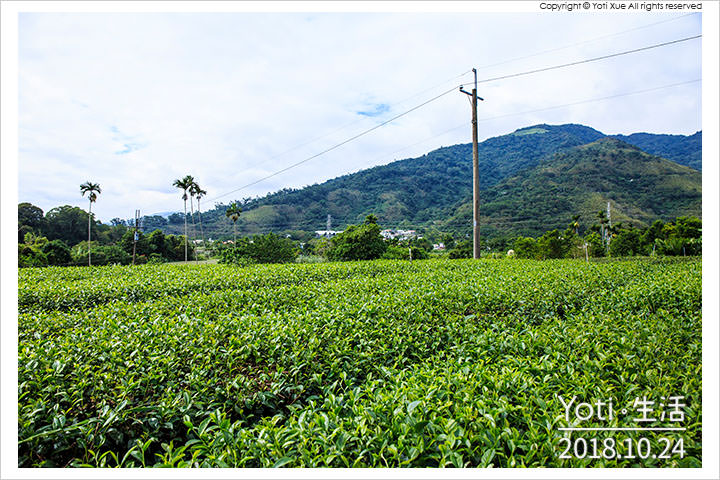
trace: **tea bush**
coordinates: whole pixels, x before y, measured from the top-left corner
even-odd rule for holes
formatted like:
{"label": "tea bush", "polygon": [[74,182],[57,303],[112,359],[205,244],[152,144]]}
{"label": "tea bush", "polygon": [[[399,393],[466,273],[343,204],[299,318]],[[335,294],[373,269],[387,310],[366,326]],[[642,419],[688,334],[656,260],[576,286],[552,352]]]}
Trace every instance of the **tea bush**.
{"label": "tea bush", "polygon": [[[372,467],[441,467],[698,466],[701,461],[701,261],[654,259],[590,264],[571,260],[443,260],[264,265],[159,265],[21,269],[19,273],[18,418],[19,466]],[[684,458],[560,459],[560,439],[569,435],[558,428],[568,427],[558,395],[591,401],[612,398],[618,409],[639,397],[684,397],[683,432],[622,432],[625,438],[683,438]],[[583,427],[635,426],[625,418],[609,422],[587,421]]]}

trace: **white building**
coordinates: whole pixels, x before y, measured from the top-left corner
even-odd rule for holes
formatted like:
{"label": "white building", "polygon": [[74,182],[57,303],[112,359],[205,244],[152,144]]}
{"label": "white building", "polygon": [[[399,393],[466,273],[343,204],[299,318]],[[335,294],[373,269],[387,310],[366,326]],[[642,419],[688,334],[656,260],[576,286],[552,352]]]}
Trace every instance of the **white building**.
{"label": "white building", "polygon": [[316,236],[318,237],[322,237],[331,238],[342,232],[343,231],[327,230],[317,230],[319,231],[315,231]]}
{"label": "white building", "polygon": [[417,237],[417,234],[415,230],[405,230],[397,229],[399,230],[391,229],[381,230],[380,234],[383,238],[387,240],[393,239],[404,240],[412,239]]}

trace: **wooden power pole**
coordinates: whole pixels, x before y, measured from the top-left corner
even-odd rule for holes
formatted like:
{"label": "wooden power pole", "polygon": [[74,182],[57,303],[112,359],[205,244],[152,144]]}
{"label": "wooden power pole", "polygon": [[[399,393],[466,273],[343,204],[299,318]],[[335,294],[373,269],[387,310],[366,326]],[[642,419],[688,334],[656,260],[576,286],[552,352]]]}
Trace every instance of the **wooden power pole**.
{"label": "wooden power pole", "polygon": [[477,113],[477,103],[478,99],[484,102],[484,99],[477,96],[477,71],[473,67],[474,79],[474,87],[471,93],[464,90],[461,85],[460,91],[470,97],[472,108],[472,131],[473,153],[473,259],[479,259],[481,250],[480,245],[481,242],[478,221],[479,213],[479,194],[480,190],[479,179],[478,140]]}

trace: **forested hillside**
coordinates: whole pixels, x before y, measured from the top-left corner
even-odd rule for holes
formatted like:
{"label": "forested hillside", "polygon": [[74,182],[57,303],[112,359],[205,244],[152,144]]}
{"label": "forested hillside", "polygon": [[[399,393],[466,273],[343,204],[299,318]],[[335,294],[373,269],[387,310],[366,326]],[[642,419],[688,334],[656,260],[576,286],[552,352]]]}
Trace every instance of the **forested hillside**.
{"label": "forested hillside", "polygon": [[[542,161],[538,166],[523,171],[482,192],[480,224],[483,235],[487,237],[505,236],[510,232],[514,235],[537,235],[547,230],[566,228],[574,215],[580,215],[579,223],[586,227],[598,222],[598,212],[606,209],[607,202],[611,202],[611,218],[612,222],[639,227],[648,225],[657,219],[667,220],[686,215],[701,216],[701,173],[688,167],[646,153],[634,146],[613,138],[606,137],[595,142],[558,153]],[[438,226],[442,230],[457,230],[470,232],[472,223],[472,202],[469,194],[452,217]]]}
{"label": "forested hillside", "polygon": [[[420,157],[397,161],[296,190],[286,189],[260,198],[240,200],[243,211],[237,223],[238,233],[244,235],[270,231],[320,230],[325,228],[328,214],[332,216],[332,229],[339,229],[362,221],[367,214],[375,214],[382,225],[389,227],[423,228],[432,226],[460,234],[470,227],[465,204],[471,194],[472,180],[472,144],[463,144],[440,148]],[[554,155],[605,137],[603,133],[586,126],[573,124],[559,125],[541,124],[517,130],[510,134],[487,139],[479,145],[479,156],[481,189],[486,190],[503,181],[552,159]],[[516,211],[491,208],[489,212],[503,212],[499,218],[488,218],[487,234],[541,233],[547,222],[559,224],[567,220],[567,213],[578,207],[586,218],[607,196],[578,191],[587,183],[581,182],[569,190],[558,187],[548,192],[532,182],[547,181],[543,175],[524,178],[523,188],[538,187],[546,198],[535,199],[533,205],[515,204]],[[701,131],[691,136],[640,133],[627,136],[614,136],[647,152],[699,170],[701,166]],[[659,198],[653,209],[634,203],[636,183],[619,183],[607,192],[611,200],[625,206],[622,215],[641,225],[655,212],[663,218],[699,211],[695,206],[686,208]],[[228,204],[218,204],[215,209],[203,213],[203,220],[209,233],[215,237],[232,235],[232,224],[225,215]],[[159,227],[171,233],[181,233],[182,214],[174,214],[167,223],[160,217],[149,219],[146,229]],[[506,201],[493,197],[504,189],[487,190],[482,198],[494,205],[506,205]],[[699,182],[700,174],[687,169],[677,175],[689,175],[681,183]],[[581,206],[576,206],[577,200],[566,195],[570,191],[595,200],[584,200]],[[642,172],[625,171],[617,175],[642,176]],[[609,164],[604,167],[610,176],[615,165]],[[579,174],[572,181],[581,179]]]}
{"label": "forested hillside", "polygon": [[[238,222],[238,232],[244,234],[273,230],[316,230],[325,228],[328,213],[332,216],[333,228],[341,229],[348,225],[360,222],[369,213],[375,214],[382,225],[397,227],[415,227],[432,223],[450,216],[463,198],[472,191],[472,148],[470,143],[440,148],[421,157],[396,161],[297,190],[284,190],[256,199],[242,200],[243,211]],[[534,166],[545,156],[576,146],[586,144],[604,136],[601,132],[581,125],[565,125],[559,126],[539,125],[483,141],[479,147],[479,159],[481,174],[481,188],[485,189],[523,169]],[[215,233],[231,234],[232,226],[225,216],[226,204],[219,204],[215,210],[203,213],[203,219]],[[182,215],[176,215],[166,229],[179,234],[182,223]]]}
{"label": "forested hillside", "polygon": [[656,155],[702,172],[702,132],[697,132],[691,136],[675,135],[667,135],[643,133],[635,133],[629,136],[619,135],[613,135],[613,137],[636,146],[650,154]]}

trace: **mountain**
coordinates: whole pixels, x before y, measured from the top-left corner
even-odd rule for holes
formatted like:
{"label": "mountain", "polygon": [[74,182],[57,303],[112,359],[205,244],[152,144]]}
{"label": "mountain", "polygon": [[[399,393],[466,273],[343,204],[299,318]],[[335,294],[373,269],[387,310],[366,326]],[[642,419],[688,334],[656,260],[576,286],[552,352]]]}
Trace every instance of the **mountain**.
{"label": "mountain", "polygon": [[[344,229],[347,225],[361,222],[367,214],[375,214],[384,227],[436,227],[464,233],[469,225],[464,210],[472,190],[472,145],[462,144],[438,149],[420,157],[401,160],[353,173],[300,189],[285,189],[260,198],[246,199],[241,202],[243,211],[237,223],[238,234],[245,235],[268,231],[313,230],[325,229],[328,215],[332,216],[332,229]],[[517,130],[509,134],[488,139],[479,144],[480,186],[488,194],[499,191],[493,188],[523,172],[527,173],[553,159],[555,155],[606,138],[605,134],[589,127],[575,124],[559,125],[541,124]],[[669,153],[680,163],[694,165],[701,155],[701,132],[689,137],[673,135],[633,134],[627,138]],[[206,237],[232,236],[232,222],[225,217],[226,204],[219,204],[213,209],[202,213]],[[524,228],[532,223],[523,216],[507,216],[505,220],[523,218],[526,223],[507,223],[500,229],[509,232],[536,230]],[[182,215],[172,215],[162,229],[169,233],[182,233]],[[632,192],[636,186],[631,183],[622,188],[608,191],[616,194]],[[675,211],[674,206],[662,206],[671,217]],[[642,173],[626,171],[633,179]],[[625,145],[621,150],[630,147],[627,142],[607,145]],[[642,222],[648,216],[644,213],[636,219]],[[486,202],[499,201],[486,196]],[[539,181],[546,177],[532,177]],[[693,173],[688,168],[685,174]],[[548,202],[560,201],[552,198]],[[650,210],[640,209],[649,214]]]}
{"label": "mountain", "polygon": [[613,137],[638,147],[648,153],[666,158],[682,165],[685,165],[699,171],[702,171],[702,131],[689,136],[641,133],[635,133],[628,136],[620,135],[613,135]]}
{"label": "mountain", "polygon": [[[606,137],[591,143],[554,154],[534,167],[523,171],[482,192],[479,221],[483,237],[496,237],[509,233],[535,236],[553,228],[566,229],[575,214],[580,214],[580,225],[586,228],[597,222],[598,211],[606,209],[607,202],[611,202],[611,218],[613,222],[647,227],[655,219],[670,220],[678,216],[689,215],[701,216],[701,173],[693,169],[645,152],[638,148],[615,138]],[[448,231],[454,226],[465,225],[468,232],[472,221],[472,203],[469,197],[439,229]]]}
{"label": "mountain", "polygon": [[[341,229],[350,224],[361,222],[367,214],[374,213],[383,225],[396,227],[421,225],[451,215],[457,203],[472,191],[472,145],[462,144],[438,149],[420,157],[397,161],[296,190],[287,189],[256,199],[248,199],[242,204],[243,212],[238,223],[238,232],[244,234],[260,231],[292,229],[316,230],[325,228],[328,214],[332,216],[333,229]],[[508,135],[488,139],[479,145],[478,154],[481,173],[481,188],[487,188],[518,171],[536,165],[544,156],[569,148],[588,143],[604,136],[601,132],[585,126],[572,124],[559,126],[541,125],[519,130]],[[232,228],[225,216],[226,205],[219,205],[216,209],[203,213],[203,221],[210,225],[216,225],[215,234],[232,232]],[[173,228],[179,232],[177,223]]]}

